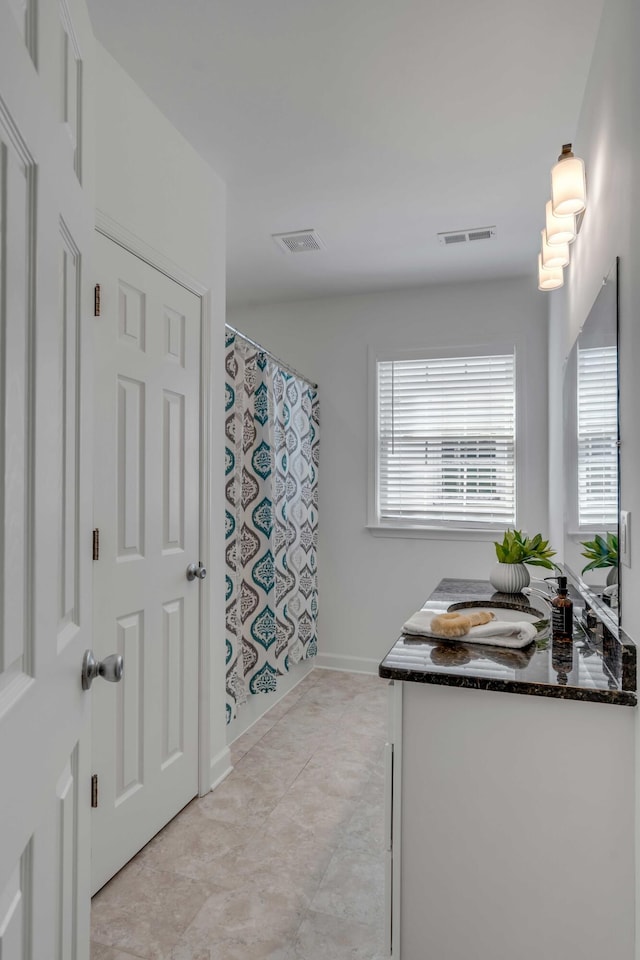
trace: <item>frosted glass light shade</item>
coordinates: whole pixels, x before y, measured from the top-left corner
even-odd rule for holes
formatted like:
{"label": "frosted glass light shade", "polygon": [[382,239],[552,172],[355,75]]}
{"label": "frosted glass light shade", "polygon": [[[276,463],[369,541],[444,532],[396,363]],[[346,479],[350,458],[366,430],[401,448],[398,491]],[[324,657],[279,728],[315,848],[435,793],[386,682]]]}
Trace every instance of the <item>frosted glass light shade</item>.
{"label": "frosted glass light shade", "polygon": [[554,215],[552,208],[552,201],[548,201],[546,205],[546,227],[547,243],[552,246],[556,244],[571,243],[576,239],[576,231],[575,216],[571,214],[562,217]]}
{"label": "frosted glass light shade", "polygon": [[569,265],[570,261],[569,244],[567,243],[549,245],[546,234],[546,230],[544,228],[541,232],[542,241],[541,250],[542,267],[564,267]]}
{"label": "frosted glass light shade", "polygon": [[552,209],[555,216],[563,216],[571,214],[576,215],[586,209],[586,184],[584,164],[581,159],[573,156],[567,156],[559,160],[551,170],[552,198]]}
{"label": "frosted glass light shade", "polygon": [[564,282],[563,275],[563,271],[562,267],[544,267],[542,263],[542,257],[540,253],[538,256],[538,270],[539,274],[538,289],[544,291],[550,291],[562,287]]}

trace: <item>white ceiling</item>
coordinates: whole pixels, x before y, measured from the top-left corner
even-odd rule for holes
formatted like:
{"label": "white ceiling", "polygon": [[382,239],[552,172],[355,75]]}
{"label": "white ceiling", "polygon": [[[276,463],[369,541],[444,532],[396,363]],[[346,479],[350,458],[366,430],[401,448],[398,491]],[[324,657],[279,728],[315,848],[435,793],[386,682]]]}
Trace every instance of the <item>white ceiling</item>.
{"label": "white ceiling", "polygon": [[[97,37],[226,182],[228,191],[228,296],[231,303],[281,300],[471,278],[531,274],[533,284],[550,168],[564,143],[573,140],[604,0],[88,0]],[[270,234],[314,227],[327,248],[318,253],[283,254]],[[437,232],[496,225],[496,239],[446,248],[437,243]]]}

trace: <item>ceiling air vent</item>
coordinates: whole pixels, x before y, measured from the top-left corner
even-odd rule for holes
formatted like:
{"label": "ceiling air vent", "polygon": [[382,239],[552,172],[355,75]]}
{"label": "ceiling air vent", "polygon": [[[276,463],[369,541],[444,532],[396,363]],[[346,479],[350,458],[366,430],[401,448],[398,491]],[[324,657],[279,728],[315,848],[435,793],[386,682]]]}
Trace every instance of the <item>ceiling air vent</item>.
{"label": "ceiling air vent", "polygon": [[494,225],[489,227],[477,228],[464,230],[444,232],[437,235],[439,243],[444,246],[464,243],[481,240],[488,240],[494,237],[496,230]]}
{"label": "ceiling air vent", "polygon": [[314,229],[307,229],[293,232],[278,234],[273,234],[272,237],[276,243],[283,251],[291,253],[312,252],[321,250],[325,247]]}

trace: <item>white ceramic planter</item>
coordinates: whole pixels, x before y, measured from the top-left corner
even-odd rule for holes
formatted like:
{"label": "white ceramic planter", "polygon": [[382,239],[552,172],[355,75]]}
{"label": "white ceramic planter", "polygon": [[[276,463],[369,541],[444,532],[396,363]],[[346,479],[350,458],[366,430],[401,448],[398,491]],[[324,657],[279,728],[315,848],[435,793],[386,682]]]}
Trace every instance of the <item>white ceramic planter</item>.
{"label": "white ceramic planter", "polygon": [[523,588],[528,586],[530,582],[530,575],[528,570],[523,563],[510,564],[498,562],[492,569],[489,578],[496,591],[509,594],[519,593]]}

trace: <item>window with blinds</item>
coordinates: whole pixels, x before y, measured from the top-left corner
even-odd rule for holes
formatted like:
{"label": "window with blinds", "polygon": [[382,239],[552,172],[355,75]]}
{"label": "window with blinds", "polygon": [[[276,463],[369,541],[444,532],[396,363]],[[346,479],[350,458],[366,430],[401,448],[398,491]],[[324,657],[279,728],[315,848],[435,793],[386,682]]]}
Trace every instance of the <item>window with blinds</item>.
{"label": "window with blinds", "polygon": [[578,349],[577,358],[578,509],[578,522],[581,527],[614,527],[618,521],[618,455],[617,442],[618,436],[617,413],[617,346],[609,346]]}
{"label": "window with blinds", "polygon": [[477,526],[514,525],[516,517],[516,423],[515,356],[513,352],[503,355],[377,360],[377,519],[379,523],[434,526]]}

